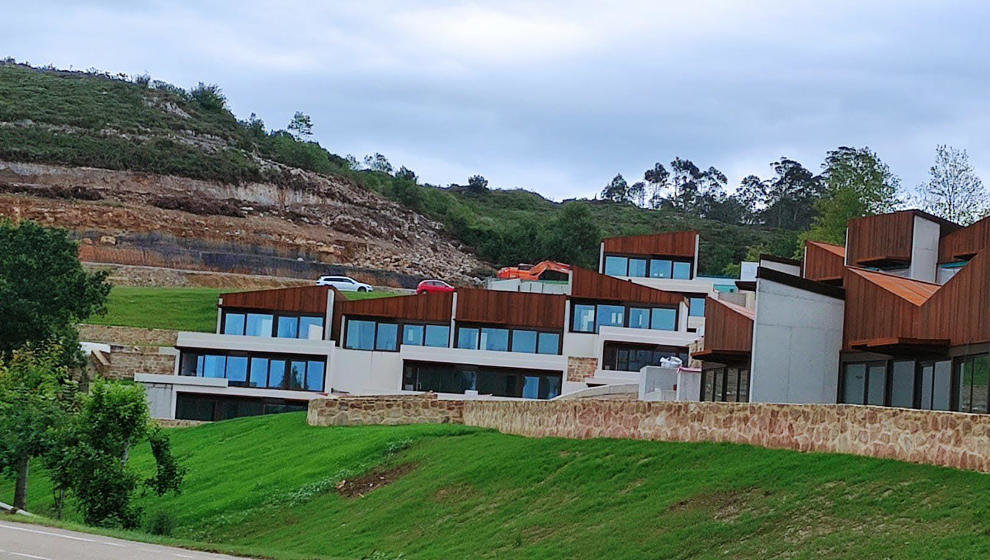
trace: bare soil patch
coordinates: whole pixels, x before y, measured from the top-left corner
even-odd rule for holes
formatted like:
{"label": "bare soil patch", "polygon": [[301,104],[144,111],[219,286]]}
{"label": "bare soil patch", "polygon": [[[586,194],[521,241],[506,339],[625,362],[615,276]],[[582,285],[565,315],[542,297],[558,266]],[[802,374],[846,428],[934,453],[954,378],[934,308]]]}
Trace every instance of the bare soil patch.
{"label": "bare soil patch", "polygon": [[363,497],[376,489],[389,484],[407,474],[416,468],[417,463],[406,463],[387,469],[377,468],[366,474],[352,480],[343,480],[337,484],[336,489],[341,496],[351,499]]}

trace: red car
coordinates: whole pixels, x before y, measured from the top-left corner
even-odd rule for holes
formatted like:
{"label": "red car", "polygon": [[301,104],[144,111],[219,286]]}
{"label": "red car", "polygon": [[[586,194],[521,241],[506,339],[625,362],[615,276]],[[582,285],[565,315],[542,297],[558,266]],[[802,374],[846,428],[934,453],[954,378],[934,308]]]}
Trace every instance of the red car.
{"label": "red car", "polygon": [[454,287],[447,283],[439,280],[424,280],[419,283],[416,290],[417,295],[427,293],[447,293],[455,291]]}

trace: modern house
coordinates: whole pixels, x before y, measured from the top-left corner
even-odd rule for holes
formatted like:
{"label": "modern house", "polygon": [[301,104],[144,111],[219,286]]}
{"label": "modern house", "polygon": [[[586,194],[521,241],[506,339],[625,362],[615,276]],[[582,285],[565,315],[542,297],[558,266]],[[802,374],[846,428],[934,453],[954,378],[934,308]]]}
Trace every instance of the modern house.
{"label": "modern house", "polygon": [[834,402],[987,413],[990,352],[990,218],[964,228],[915,209],[851,220],[844,247],[809,241],[798,270],[782,270],[778,263],[761,261],[755,282],[745,287],[753,290],[752,304],[741,306],[719,299],[709,299],[703,349],[694,356],[704,361],[701,399],[708,400],[794,403]]}
{"label": "modern house", "polygon": [[[549,399],[604,385],[636,385],[642,367],[659,365],[664,358],[676,357],[686,364],[704,323],[704,301],[718,281],[735,291],[732,281],[697,278],[697,232],[678,232],[605,241],[601,272],[573,267],[566,281],[547,291],[515,283],[515,290],[459,288],[452,292],[351,300],[329,287],[313,286],[224,294],[219,299],[216,333],[179,332],[176,346],[180,353],[174,375],[139,374],[134,377],[147,386],[154,414],[158,417],[207,420],[300,409],[311,399],[328,394],[390,394],[431,390],[451,398],[520,398]],[[620,272],[616,258],[626,259]]]}

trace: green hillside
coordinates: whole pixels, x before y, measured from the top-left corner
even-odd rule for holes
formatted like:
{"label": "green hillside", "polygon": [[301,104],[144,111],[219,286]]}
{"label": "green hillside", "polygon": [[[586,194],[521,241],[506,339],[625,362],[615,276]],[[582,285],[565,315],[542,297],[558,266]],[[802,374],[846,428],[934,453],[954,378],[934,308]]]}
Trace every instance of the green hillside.
{"label": "green hillside", "polygon": [[[591,239],[577,245],[573,222],[559,221],[566,206],[525,190],[442,188],[420,184],[407,173],[355,169],[349,161],[324,149],[319,144],[298,140],[283,130],[270,130],[258,119],[238,120],[226,107],[226,100],[217,88],[202,85],[189,91],[144,77],[131,80],[125,76],[41,69],[0,61],[0,160],[39,162],[161,173],[226,182],[263,181],[305,189],[306,185],[286,169],[273,163],[340,177],[376,191],[445,225],[450,234],[475,250],[479,256],[500,266],[551,257],[591,266],[597,259],[597,242]],[[786,257],[795,253],[797,233],[758,226],[742,226],[689,217],[672,210],[645,210],[631,204],[581,200],[573,203],[590,209],[590,222],[582,222],[577,229],[603,236],[647,233],[692,228],[702,232],[701,273],[718,274],[744,257],[749,247],[758,245]]]}
{"label": "green hillside", "polygon": [[[990,477],[977,473],[843,455],[807,454],[729,444],[693,444],[616,440],[530,439],[452,425],[386,427],[316,428],[305,426],[303,413],[241,419],[171,431],[175,451],[190,471],[182,494],[161,500],[142,498],[147,514],[168,510],[177,522],[174,537],[207,547],[282,558],[418,559],[489,558],[577,559],[706,558],[833,558],[837,559],[982,558],[990,557]],[[402,467],[394,481],[358,497],[350,484],[345,497],[336,490],[341,480],[353,481],[370,470]],[[40,469],[35,471],[30,490],[30,507],[41,514],[50,510],[51,496]],[[152,467],[150,456],[144,448],[131,459],[146,470]],[[12,484],[0,484],[0,500],[9,501]]]}

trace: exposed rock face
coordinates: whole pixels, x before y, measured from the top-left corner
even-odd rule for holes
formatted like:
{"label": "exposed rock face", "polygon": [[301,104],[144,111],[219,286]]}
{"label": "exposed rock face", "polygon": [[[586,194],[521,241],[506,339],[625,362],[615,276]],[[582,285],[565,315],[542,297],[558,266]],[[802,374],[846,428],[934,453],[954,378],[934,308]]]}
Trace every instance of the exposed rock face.
{"label": "exposed rock face", "polygon": [[[414,277],[436,277],[463,284],[476,283],[475,275],[488,267],[446,236],[441,225],[346,180],[277,165],[283,177],[291,178],[280,185],[264,183],[229,184],[153,174],[37,164],[0,162],[0,215],[61,226],[74,230],[80,238],[91,240],[85,260],[157,266],[164,265],[179,252],[224,253],[231,262],[238,256],[269,255],[280,259],[387,271],[403,277],[406,284]],[[178,262],[191,268],[252,273],[256,260],[246,260],[241,268],[231,264],[224,270],[215,262],[196,268],[196,255],[186,255]]]}

